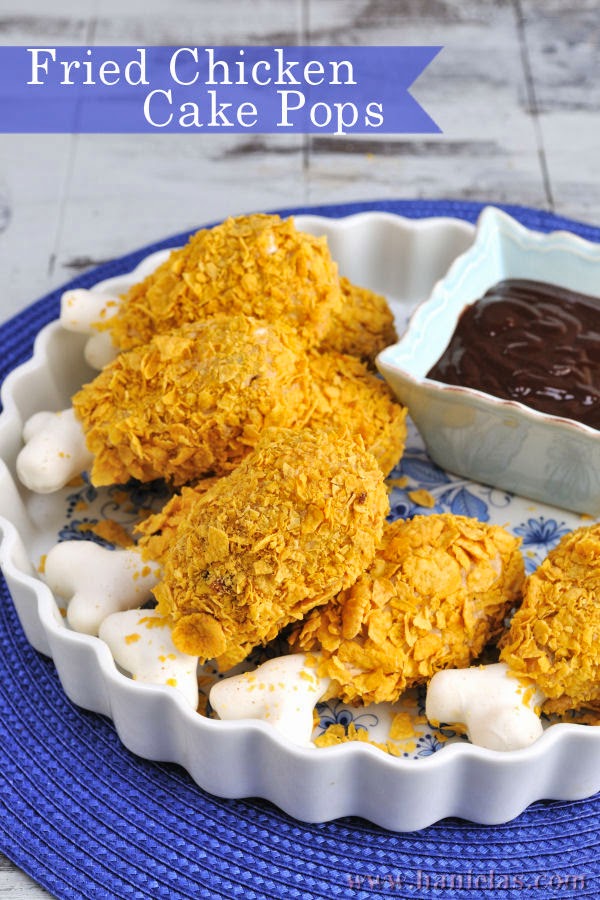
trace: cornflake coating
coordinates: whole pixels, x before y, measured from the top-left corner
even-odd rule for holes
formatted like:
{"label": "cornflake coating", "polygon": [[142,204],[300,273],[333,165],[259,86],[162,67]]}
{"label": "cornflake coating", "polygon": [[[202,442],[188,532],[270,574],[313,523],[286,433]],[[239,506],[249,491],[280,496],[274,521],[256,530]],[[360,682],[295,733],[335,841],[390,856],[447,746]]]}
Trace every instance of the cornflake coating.
{"label": "cornflake coating", "polygon": [[206,474],[230,472],[256,444],[263,429],[269,426],[302,426],[312,406],[309,370],[302,348],[290,327],[282,323],[266,323],[244,316],[219,317],[190,325],[153,338],[148,344],[122,353],[72,399],[74,408],[83,425],[89,450],[95,455],[90,478],[95,485],[122,483],[133,477],[144,483],[161,477],[175,485],[193,481]]}
{"label": "cornflake coating", "polygon": [[308,425],[312,428],[329,428],[360,435],[381,466],[386,476],[399,461],[404,449],[406,437],[406,409],[397,402],[389,386],[379,377],[370,372],[360,360],[346,355],[331,352],[310,355],[310,368],[315,390],[314,406]]}
{"label": "cornflake coating", "polygon": [[530,678],[548,698],[542,707],[546,713],[561,713],[582,707],[600,708],[600,603],[600,523],[578,529],[564,537],[526,581],[523,603],[514,615],[509,629],[501,641],[501,658],[515,674]]}
{"label": "cornflake coating", "polygon": [[160,613],[174,617],[173,640],[179,649],[204,660],[214,658],[223,671],[245,658],[252,648],[275,637],[282,628],[352,584],[372,561],[389,507],[381,469],[359,439],[344,439],[307,430],[298,432],[280,431],[247,457],[237,469],[195,500],[179,525],[164,563],[164,579],[154,590]]}
{"label": "cornflake coating", "polygon": [[276,215],[258,214],[230,219],[211,229],[202,229],[192,236],[186,246],[173,252],[160,267],[141,282],[131,287],[116,314],[108,324],[114,343],[123,350],[148,342],[153,336],[220,313],[241,313],[270,321],[284,320],[296,329],[307,345],[317,345],[329,328],[330,316],[341,309],[341,292],[336,264],[332,261],[325,237],[315,237],[297,231],[292,219],[282,220]]}
{"label": "cornflake coating", "polygon": [[396,342],[398,337],[394,324],[394,317],[385,298],[365,288],[354,285],[346,277],[340,277],[340,284],[342,299],[340,312],[333,312],[330,327],[320,348],[323,351],[335,351],[358,357],[372,367],[378,353],[386,347]]}
{"label": "cornflake coating", "polygon": [[518,540],[501,527],[484,524],[466,517],[445,514],[416,517],[407,521],[398,520],[386,526],[382,545],[368,571],[324,607],[313,611],[291,638],[295,650],[320,650],[319,674],[333,679],[328,695],[342,698],[346,702],[395,702],[407,688],[426,681],[440,668],[467,666],[501,630],[504,617],[519,596],[524,577],[524,567]]}
{"label": "cornflake coating", "polygon": [[155,562],[162,563],[165,559],[180,523],[184,520],[197,500],[201,496],[219,480],[218,476],[204,478],[192,486],[183,486],[180,492],[173,495],[159,511],[148,516],[135,526],[135,532],[141,535],[138,544],[144,559]]}

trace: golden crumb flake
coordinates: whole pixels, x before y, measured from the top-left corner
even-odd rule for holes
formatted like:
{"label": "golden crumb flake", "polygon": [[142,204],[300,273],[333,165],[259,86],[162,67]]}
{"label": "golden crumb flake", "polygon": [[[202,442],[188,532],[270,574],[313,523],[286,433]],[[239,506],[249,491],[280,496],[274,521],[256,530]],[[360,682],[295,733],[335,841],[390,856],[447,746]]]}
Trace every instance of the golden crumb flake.
{"label": "golden crumb flake", "polygon": [[122,548],[127,548],[132,546],[134,542],[131,536],[122,525],[112,520],[106,519],[96,523],[81,523],[77,529],[83,533],[90,532],[103,539]]}
{"label": "golden crumb flake", "polygon": [[408,492],[408,496],[413,503],[424,508],[433,508],[436,502],[435,498],[427,489],[416,489]]}
{"label": "golden crumb flake", "polygon": [[391,489],[397,488],[402,489],[406,487],[409,480],[407,476],[403,476],[396,478],[388,478],[386,482],[387,486]]}
{"label": "golden crumb flake", "polygon": [[415,724],[413,716],[407,712],[399,712],[394,715],[390,728],[389,735],[390,739],[397,741],[402,741],[413,738],[417,735],[415,728]]}
{"label": "golden crumb flake", "polygon": [[168,617],[154,616],[148,616],[142,617],[139,621],[139,625],[144,625],[147,630],[162,628],[171,624]]}

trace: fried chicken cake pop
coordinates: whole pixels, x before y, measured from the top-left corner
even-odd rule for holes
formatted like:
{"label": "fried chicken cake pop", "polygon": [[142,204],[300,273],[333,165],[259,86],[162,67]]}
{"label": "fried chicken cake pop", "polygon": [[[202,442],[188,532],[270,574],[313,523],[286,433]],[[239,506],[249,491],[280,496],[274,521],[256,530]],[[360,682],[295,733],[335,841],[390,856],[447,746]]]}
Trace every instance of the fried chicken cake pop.
{"label": "fried chicken cake pop", "polygon": [[384,297],[338,276],[337,267],[329,255],[326,239],[297,231],[292,218],[284,221],[275,215],[251,215],[229,219],[211,229],[202,229],[191,237],[186,246],[173,250],[167,260],[121,298],[92,290],[73,289],[63,292],[61,303],[61,322],[67,330],[89,334],[84,354],[92,367],[100,369],[114,358],[119,351],[148,342],[153,336],[217,314],[243,313],[270,321],[282,319],[293,326],[307,347],[318,346],[321,351],[333,350],[360,358],[372,368],[378,351],[397,340],[392,313]]}
{"label": "fried chicken cake pop", "polygon": [[294,649],[318,652],[317,675],[332,679],[326,695],[340,697],[347,702],[373,702],[396,701],[406,688],[426,682],[436,670],[451,666],[466,666],[501,629],[504,617],[519,595],[525,574],[518,540],[502,528],[460,516],[435,514],[386,524],[382,545],[369,569],[354,583],[321,608],[314,610],[291,638]]}
{"label": "fried chicken cake pop", "polygon": [[[401,457],[406,439],[406,409],[398,404],[386,384],[367,370],[359,360],[336,353],[326,354],[314,354],[310,356],[310,369],[314,389],[312,410],[306,426],[310,429],[358,435],[363,439],[365,447],[375,456],[385,476]],[[187,516],[199,497],[211,487],[217,479],[208,477],[200,480],[192,486],[185,486],[169,500],[161,510],[140,522],[136,529],[142,536],[140,542],[148,559],[160,561],[169,547],[179,523]]]}
{"label": "fried chicken cake pop", "polygon": [[164,562],[164,577],[155,590],[159,612],[174,619],[173,641],[180,650],[205,660],[213,657],[224,671],[244,659],[253,647],[270,641],[286,626],[352,584],[372,561],[389,506],[381,468],[359,440],[304,429],[298,432],[282,431],[272,434],[229,475],[200,496],[179,524]]}
{"label": "fried chicken cake pop", "polygon": [[270,426],[302,426],[310,413],[311,391],[307,362],[301,346],[290,327],[282,323],[267,323],[245,316],[219,317],[188,325],[167,334],[155,336],[148,344],[122,353],[73,398],[73,407],[85,430],[88,447],[94,456],[90,480],[96,485],[123,483],[132,477],[145,482],[161,477],[177,486],[210,473],[224,474],[234,468],[256,443],[263,429]]}
{"label": "fried chicken cake pop", "polygon": [[332,311],[331,324],[319,349],[323,351],[335,351],[359,358],[370,366],[374,366],[375,358],[380,351],[398,340],[393,314],[384,297],[368,289],[355,285],[346,278],[341,276],[340,285],[342,296],[342,304],[339,311]]}
{"label": "fried chicken cake pop", "polygon": [[91,479],[96,486],[123,482],[133,477],[143,482],[162,477],[177,486],[211,474],[223,474],[232,470],[255,445],[264,427],[326,427],[361,435],[387,475],[401,457],[406,436],[405,409],[397,403],[389,387],[358,360],[338,354],[307,352],[288,324],[269,323],[243,316],[221,316],[155,336],[149,343],[120,354],[73,397],[73,408],[84,429],[86,446],[93,456]]}
{"label": "fried chicken cake pop", "polygon": [[600,627],[600,524],[578,528],[564,537],[526,581],[522,601],[500,641],[500,662],[477,668],[436,673],[427,688],[427,714],[431,721],[463,724],[472,743],[494,750],[516,750],[530,745],[543,734],[540,712],[562,716],[576,710],[587,721],[597,724],[600,711],[600,655],[597,638]]}
{"label": "fried chicken cake pop", "polygon": [[406,437],[406,409],[399,404],[389,386],[379,377],[370,372],[360,360],[341,353],[311,353],[309,364],[315,390],[313,407],[308,424],[311,428],[332,428],[342,431],[349,431],[362,437],[366,446],[377,459],[386,476],[399,461],[404,449]]}
{"label": "fried chicken cake pop", "polygon": [[532,681],[545,698],[543,708],[544,712],[561,714],[584,707],[600,710],[600,554],[600,524],[580,528],[563,537],[538,568],[528,577],[522,603],[511,620],[510,626],[500,643],[500,658],[514,675]]}
{"label": "fried chicken cake pop", "polygon": [[192,236],[186,246],[173,252],[157,270],[130,288],[108,325],[114,344],[124,350],[148,342],[154,335],[222,313],[249,315],[269,321],[283,320],[295,328],[307,346],[319,344],[330,327],[330,315],[341,310],[342,300],[337,267],[331,258],[325,238],[298,232],[292,219],[283,220],[275,215],[258,214],[228,219],[214,228],[200,230]]}

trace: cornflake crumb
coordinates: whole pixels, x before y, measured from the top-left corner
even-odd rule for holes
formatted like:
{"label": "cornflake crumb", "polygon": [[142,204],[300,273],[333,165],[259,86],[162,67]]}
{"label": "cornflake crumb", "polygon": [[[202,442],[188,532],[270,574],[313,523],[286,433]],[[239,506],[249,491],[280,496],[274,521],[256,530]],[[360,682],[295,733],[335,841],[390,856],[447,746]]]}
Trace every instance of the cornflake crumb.
{"label": "cornflake crumb", "polygon": [[407,712],[399,712],[394,717],[391,724],[389,733],[390,739],[398,741],[415,737],[414,718]]}
{"label": "cornflake crumb", "polygon": [[83,533],[90,532],[105,540],[122,548],[126,548],[132,546],[134,541],[124,528],[118,523],[112,520],[104,520],[95,524],[83,523],[77,526],[77,530]]}
{"label": "cornflake crumb", "polygon": [[394,756],[400,756],[405,749],[399,747],[390,740],[384,743],[371,740],[368,731],[363,728],[357,728],[352,722],[346,727],[340,723],[331,725],[319,736],[314,741],[315,746],[320,748],[324,747],[335,746],[351,742],[360,742],[369,744],[384,752]]}
{"label": "cornflake crumb", "polygon": [[140,625],[145,625],[146,629],[161,628],[169,624],[169,617],[148,616],[140,619],[139,622]]}
{"label": "cornflake crumb", "polygon": [[433,508],[436,502],[434,497],[427,489],[416,489],[418,490],[409,491],[408,495],[411,501],[417,505],[426,508]]}
{"label": "cornflake crumb", "polygon": [[397,478],[388,478],[385,483],[392,489],[397,488],[402,489],[406,487],[408,483],[408,476],[402,476]]}

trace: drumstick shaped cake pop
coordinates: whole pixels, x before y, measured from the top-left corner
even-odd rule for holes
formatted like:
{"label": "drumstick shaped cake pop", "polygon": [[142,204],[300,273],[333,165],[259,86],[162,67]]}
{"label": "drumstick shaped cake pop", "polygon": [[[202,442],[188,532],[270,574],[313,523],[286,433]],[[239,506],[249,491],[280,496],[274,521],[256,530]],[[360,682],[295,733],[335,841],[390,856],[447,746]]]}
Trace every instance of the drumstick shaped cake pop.
{"label": "drumstick shaped cake pop", "polygon": [[352,585],[327,604],[311,613],[291,640],[295,649],[319,652],[318,674],[332,679],[328,694],[347,701],[378,702],[397,700],[407,688],[428,681],[437,669],[468,665],[502,629],[504,617],[519,596],[525,574],[518,540],[499,526],[488,525],[466,517],[437,514],[386,524],[382,545],[369,569]]}
{"label": "drumstick shaped cake pop", "polygon": [[408,687],[428,681],[432,673],[448,665],[467,665],[502,627],[503,617],[519,595],[525,573],[517,539],[501,528],[459,516],[433,515],[388,524],[373,563],[355,582],[324,605],[313,610],[291,636],[294,653],[263,665],[254,673],[225,678],[211,688],[210,703],[222,719],[249,717],[268,720],[294,741],[309,743],[312,726],[307,710],[321,699],[338,697],[347,702],[395,702]]}
{"label": "drumstick shaped cake pop", "polygon": [[523,600],[500,642],[500,663],[491,666],[484,683],[480,670],[441,673],[435,676],[428,689],[427,713],[431,720],[466,724],[471,741],[490,748],[508,750],[525,746],[541,735],[542,727],[539,718],[540,711],[562,715],[574,710],[600,711],[600,652],[598,640],[600,629],[600,524],[582,527],[565,536],[526,581]]}
{"label": "drumstick shaped cake pop", "polygon": [[327,428],[360,435],[387,475],[402,455],[406,433],[406,411],[395,399],[389,387],[357,359],[337,353],[307,352],[289,326],[279,323],[269,323],[242,316],[217,317],[158,336],[148,344],[122,353],[73,397],[73,410],[38,414],[24,428],[25,445],[16,464],[22,483],[36,492],[49,492],[60,488],[89,465],[94,486],[127,482],[132,477],[144,483],[161,477],[176,486],[213,474],[224,474],[232,470],[256,444],[263,430],[270,427]]}
{"label": "drumstick shaped cake pop", "polygon": [[[267,323],[243,316],[219,316],[157,336],[147,344],[122,353],[73,397],[73,408],[80,427],[78,435],[66,430],[74,417],[65,411],[36,431],[21,453],[17,465],[20,479],[33,490],[55,490],[80,471],[81,443],[92,457],[91,480],[96,486],[127,482],[132,477],[144,483],[161,477],[177,486],[214,472],[221,474],[234,468],[256,443],[263,429],[271,426],[302,427],[312,408],[311,379],[304,350],[290,327],[281,323]],[[42,443],[48,430],[52,431],[51,455],[57,458],[55,484],[45,465],[43,481],[39,476]],[[63,425],[64,447],[57,431]]]}
{"label": "drumstick shaped cake pop", "polygon": [[216,227],[197,231],[184,247],[174,251],[158,269],[130,289],[109,325],[114,343],[123,350],[145,343],[155,335],[217,314],[230,313],[248,315],[269,321],[284,321],[301,334],[306,346],[318,344],[328,330],[330,315],[341,308],[341,294],[337,266],[331,258],[326,239],[299,232],[292,219],[283,220],[277,215],[256,214],[228,219]]}
{"label": "drumstick shaped cake pop", "polygon": [[330,326],[330,316],[341,309],[342,297],[336,263],[332,261],[325,239],[298,232],[292,219],[282,220],[279,216],[258,214],[227,219],[219,225],[197,231],[184,246],[173,250],[164,262],[119,298],[99,298],[91,291],[88,302],[92,312],[87,311],[83,292],[64,292],[61,319],[67,329],[108,334],[115,349],[126,350],[147,343],[157,335],[221,314],[247,315],[269,321],[283,321],[300,334],[306,347],[320,343]]}
{"label": "drumstick shaped cake pop", "polygon": [[174,619],[173,640],[181,651],[205,659],[215,658],[223,671],[244,659],[253,648],[274,638],[286,625],[303,617],[313,607],[327,602],[341,590],[351,585],[372,561],[389,506],[381,470],[360,439],[306,430],[296,432],[282,431],[270,436],[229,475],[220,479],[194,502],[182,517],[164,558],[163,578],[154,590],[159,612]]}
{"label": "drumstick shaped cake pop", "polygon": [[156,335],[219,314],[243,314],[271,321],[284,321],[291,325],[307,347],[330,349],[357,356],[372,364],[378,351],[396,340],[392,314],[384,297],[338,276],[337,265],[332,259],[325,239],[298,231],[292,219],[283,220],[275,215],[256,214],[229,219],[211,229],[200,229],[183,247],[173,250],[161,264],[120,298],[108,293],[105,287],[97,291],[80,289],[65,291],[61,305],[61,322],[66,329],[90,334],[85,356],[92,365],[100,369],[120,350],[146,343]]}

